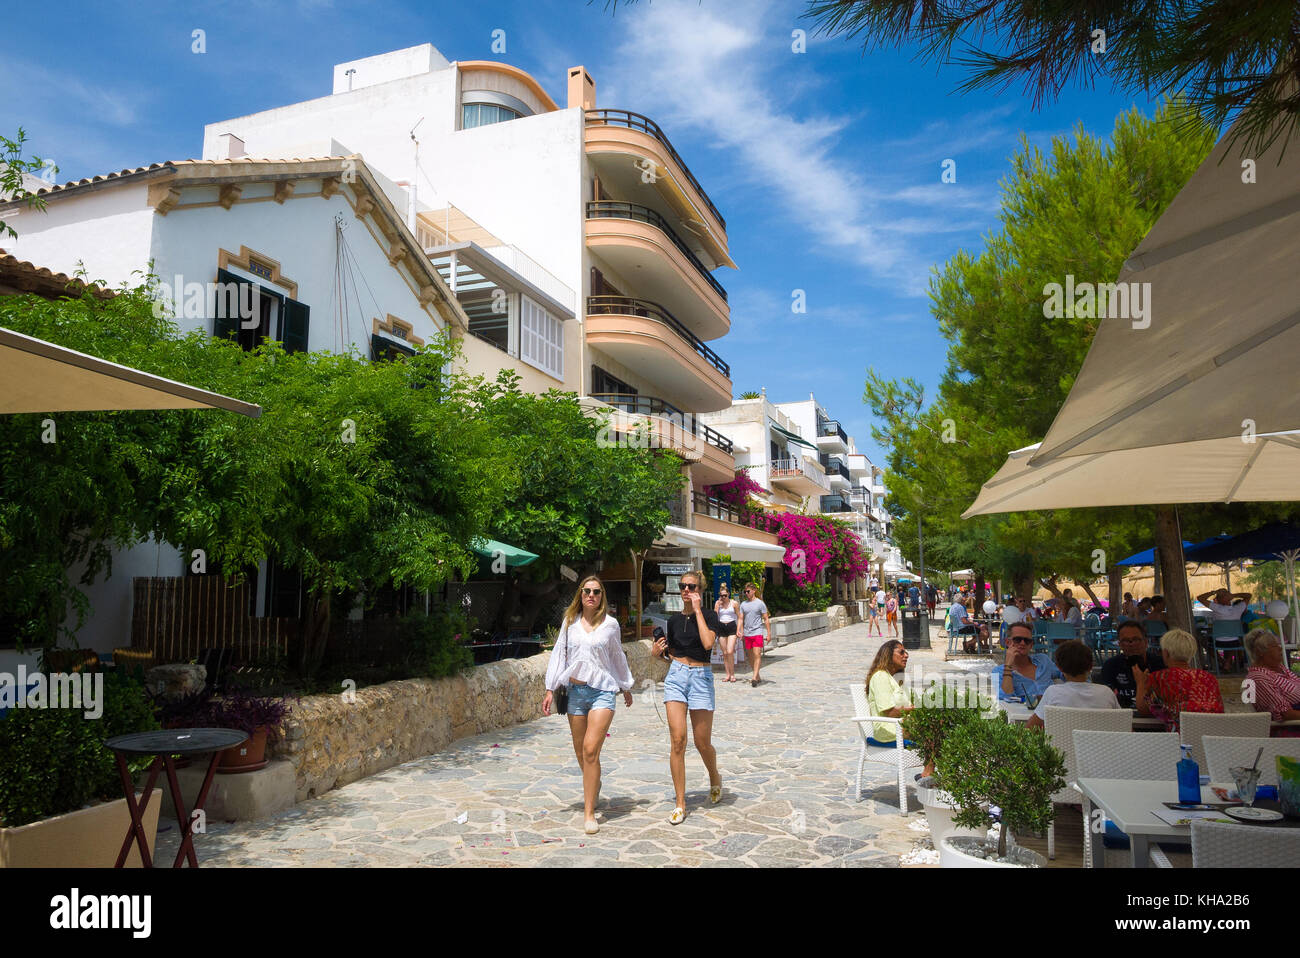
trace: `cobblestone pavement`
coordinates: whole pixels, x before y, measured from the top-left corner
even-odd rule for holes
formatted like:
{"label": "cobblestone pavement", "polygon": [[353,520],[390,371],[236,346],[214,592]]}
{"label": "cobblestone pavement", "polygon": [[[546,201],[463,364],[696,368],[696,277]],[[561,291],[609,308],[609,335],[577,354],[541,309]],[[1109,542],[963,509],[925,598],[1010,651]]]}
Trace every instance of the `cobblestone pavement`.
{"label": "cobblestone pavement", "polygon": [[[720,804],[709,806],[707,773],[691,745],[687,755],[687,819],[677,827],[666,821],[673,808],[666,725],[662,722],[662,686],[637,692],[631,710],[619,703],[602,758],[601,829],[594,837],[583,833],[581,779],[565,718],[555,716],[459,741],[452,748],[391,769],[304,802],[272,818],[252,823],[209,822],[206,834],[195,837],[202,866],[653,866],[893,866],[926,834],[914,795],[907,819],[898,814],[896,786],[886,765],[867,765],[861,801],[852,796],[859,743],[847,686],[861,681],[880,640],[859,624],[779,648],[764,659],[763,684],[724,683],[716,670],[717,707],[713,736],[725,790]],[[937,639],[934,652],[913,652],[913,667],[945,669]],[[158,836],[158,856],[166,863],[176,854],[175,824]]]}

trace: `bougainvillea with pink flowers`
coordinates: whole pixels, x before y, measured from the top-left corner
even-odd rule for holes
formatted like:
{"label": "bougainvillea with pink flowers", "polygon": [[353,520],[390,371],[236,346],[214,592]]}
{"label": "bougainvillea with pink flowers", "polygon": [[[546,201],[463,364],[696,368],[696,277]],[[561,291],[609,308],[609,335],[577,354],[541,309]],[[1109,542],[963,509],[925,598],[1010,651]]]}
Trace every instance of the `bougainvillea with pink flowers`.
{"label": "bougainvillea with pink flowers", "polygon": [[751,496],[766,496],[770,493],[762,486],[749,476],[747,472],[742,470],[737,472],[731,481],[721,484],[706,486],[705,491],[709,497],[743,509],[751,506],[750,500]]}

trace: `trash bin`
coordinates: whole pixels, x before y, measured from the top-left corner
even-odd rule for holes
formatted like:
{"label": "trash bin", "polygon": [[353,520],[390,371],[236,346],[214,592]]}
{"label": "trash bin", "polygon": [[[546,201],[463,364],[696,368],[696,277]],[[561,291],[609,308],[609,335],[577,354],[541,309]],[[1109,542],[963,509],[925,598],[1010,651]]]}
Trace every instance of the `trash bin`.
{"label": "trash bin", "polygon": [[915,609],[909,607],[903,609],[902,638],[904,648],[911,649],[930,648],[930,636],[927,611],[919,608]]}

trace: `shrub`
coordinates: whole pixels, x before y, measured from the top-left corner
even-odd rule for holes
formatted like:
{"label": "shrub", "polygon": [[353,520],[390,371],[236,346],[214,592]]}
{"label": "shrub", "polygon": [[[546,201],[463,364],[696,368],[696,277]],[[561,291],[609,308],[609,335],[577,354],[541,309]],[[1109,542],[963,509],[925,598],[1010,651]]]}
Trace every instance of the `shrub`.
{"label": "shrub", "polygon": [[[107,800],[121,797],[121,781],[113,753],[104,747],[104,742],[113,736],[159,728],[142,685],[128,678],[106,673],[104,682],[103,713],[99,719],[89,719],[78,709],[13,709],[0,723],[0,826],[14,827],[77,810],[94,799]],[[133,775],[148,767],[153,757],[141,757],[127,761]]]}
{"label": "shrub", "polygon": [[1050,744],[1041,730],[1007,723],[1004,719],[961,722],[945,738],[936,762],[936,773],[959,810],[953,819],[958,826],[974,828],[986,827],[995,821],[991,808],[999,808],[1001,826],[998,843],[998,855],[1005,855],[1008,828],[1014,831],[1040,831],[1047,828],[1053,817],[1052,794],[1065,785],[1063,754]]}
{"label": "shrub", "polygon": [[407,666],[411,675],[435,678],[451,676],[474,665],[473,652],[463,643],[470,633],[470,622],[459,610],[439,610],[432,613],[413,612],[399,620],[399,634],[407,650]]}
{"label": "shrub", "polygon": [[772,614],[824,611],[831,603],[831,586],[818,584],[802,585],[790,582],[782,584],[770,584],[765,588],[763,598]]}
{"label": "shrub", "polygon": [[901,725],[905,740],[915,742],[915,750],[926,767],[933,767],[940,753],[942,744],[955,729],[972,721],[980,721],[981,710],[991,707],[991,699],[963,689],[933,685],[921,694],[913,696],[914,708],[903,713]]}
{"label": "shrub", "polygon": [[280,740],[282,722],[292,709],[284,697],[258,697],[245,690],[232,690],[218,699],[204,688],[160,707],[160,716],[165,726],[171,728],[219,728],[243,731],[251,737],[260,729],[266,729],[268,744]]}

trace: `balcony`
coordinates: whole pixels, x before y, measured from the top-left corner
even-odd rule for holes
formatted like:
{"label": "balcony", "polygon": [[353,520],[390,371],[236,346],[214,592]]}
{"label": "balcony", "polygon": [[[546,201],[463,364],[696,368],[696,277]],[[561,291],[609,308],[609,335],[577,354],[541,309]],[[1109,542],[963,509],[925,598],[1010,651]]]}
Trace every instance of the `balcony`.
{"label": "balcony", "polygon": [[835,456],[828,456],[824,454],[820,456],[820,461],[830,481],[832,489],[847,493],[852,485],[848,468],[841,457]]}
{"label": "balcony", "polygon": [[586,341],[620,363],[641,372],[645,377],[689,407],[699,411],[713,411],[730,406],[732,388],[729,365],[663,306],[649,301],[620,296],[594,296],[587,299]]}
{"label": "balcony", "polygon": [[625,110],[592,109],[585,111],[585,152],[603,182],[616,194],[644,205],[664,205],[679,216],[708,259],[716,265],[734,265],[728,257],[725,219],[660,127],[648,117]]}
{"label": "balcony", "polygon": [[739,531],[738,526],[743,528],[742,537],[774,545],[779,544],[779,537],[775,534],[750,525],[750,518],[728,503],[712,498],[701,492],[692,492],[691,497],[693,520],[692,527],[703,532],[711,532],[723,535],[735,536]]}
{"label": "balcony", "polygon": [[830,484],[826,475],[815,467],[805,458],[774,460],[769,464],[769,477],[772,484],[779,485],[800,496],[818,496],[830,493]]}
{"label": "balcony", "polygon": [[872,467],[865,455],[857,453],[848,455],[848,464],[851,477],[856,480],[865,479],[869,479],[872,471]]}
{"label": "balcony", "polygon": [[635,285],[635,289],[683,320],[701,339],[710,340],[725,335],[730,326],[730,313],[726,291],[659,213],[647,207],[625,202],[593,201],[586,204],[586,240],[589,249]]}
{"label": "balcony", "polygon": [[838,421],[830,420],[823,420],[819,422],[815,441],[820,452],[825,453],[837,453],[844,454],[848,452],[848,438]]}
{"label": "balcony", "polygon": [[700,421],[694,414],[684,412],[672,404],[659,398],[627,393],[592,393],[590,398],[622,413],[616,424],[620,431],[627,432],[644,423],[650,430],[649,441],[653,448],[669,448],[691,464],[693,479],[702,484],[728,482],[736,474],[732,441]]}
{"label": "balcony", "polygon": [[852,503],[850,499],[842,495],[825,495],[820,497],[820,504],[819,511],[823,513],[833,514],[838,513],[849,513],[854,511]]}

